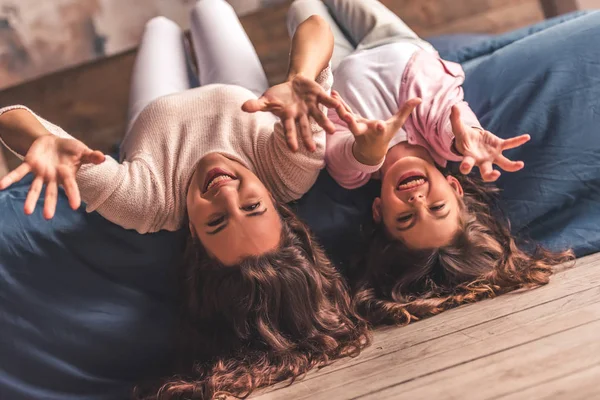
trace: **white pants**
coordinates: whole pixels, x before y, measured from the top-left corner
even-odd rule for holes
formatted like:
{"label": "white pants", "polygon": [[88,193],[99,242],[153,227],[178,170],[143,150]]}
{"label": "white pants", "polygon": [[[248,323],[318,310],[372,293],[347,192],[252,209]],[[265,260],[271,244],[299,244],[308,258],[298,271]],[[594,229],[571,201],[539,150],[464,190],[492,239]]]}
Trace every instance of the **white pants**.
{"label": "white pants", "polygon": [[[224,0],[199,0],[191,12],[191,33],[198,69],[198,79],[201,86],[216,83],[239,85],[250,90],[259,97],[268,87],[268,81],[256,52],[231,6]],[[189,70],[186,55],[183,32],[178,25],[164,17],[157,17],[147,22],[133,69],[129,104],[128,123],[130,127],[143,109],[154,100],[160,97],[189,89],[191,85]]]}
{"label": "white pants", "polygon": [[330,23],[334,37],[335,46],[331,64],[334,71],[342,59],[354,52],[397,42],[405,42],[412,43],[428,51],[435,52],[435,50],[429,43],[422,39],[412,30],[394,13],[376,0],[296,0],[289,9],[287,21],[289,33],[291,37],[299,24],[312,15],[319,15]]}

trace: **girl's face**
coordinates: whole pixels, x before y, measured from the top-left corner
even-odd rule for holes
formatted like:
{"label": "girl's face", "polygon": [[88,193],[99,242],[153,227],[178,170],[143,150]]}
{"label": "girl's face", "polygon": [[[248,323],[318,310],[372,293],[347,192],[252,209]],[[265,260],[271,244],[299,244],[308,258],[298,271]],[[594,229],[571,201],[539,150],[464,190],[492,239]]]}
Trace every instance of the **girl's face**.
{"label": "girl's face", "polygon": [[[381,197],[375,199],[373,206],[373,217],[376,222],[383,223],[388,234],[413,249],[429,249],[444,246],[450,242],[460,227],[461,201],[463,190],[459,182],[452,176],[445,177],[437,168],[426,150],[412,145],[409,152],[396,145],[390,152],[382,169],[382,180]],[[401,156],[392,153],[392,151],[401,152]]]}
{"label": "girl's face", "polygon": [[192,177],[187,196],[187,206],[191,232],[197,236],[208,253],[226,265],[234,265],[245,257],[261,255],[278,247],[282,228],[281,221],[271,198],[271,194],[259,179],[250,171],[239,163],[214,152],[201,159]]}

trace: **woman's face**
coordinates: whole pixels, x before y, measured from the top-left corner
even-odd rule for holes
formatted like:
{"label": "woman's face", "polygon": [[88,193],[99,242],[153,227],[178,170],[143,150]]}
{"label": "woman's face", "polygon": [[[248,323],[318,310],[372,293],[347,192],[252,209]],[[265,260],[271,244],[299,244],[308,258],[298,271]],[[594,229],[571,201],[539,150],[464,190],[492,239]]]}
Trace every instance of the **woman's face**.
{"label": "woman's face", "polygon": [[187,195],[187,206],[191,232],[197,236],[208,253],[226,265],[234,265],[246,256],[257,256],[278,248],[282,227],[280,217],[273,203],[270,193],[259,179],[250,171],[239,163],[214,152],[201,159],[192,177]]}
{"label": "woman's face", "polygon": [[402,241],[407,246],[414,249],[429,249],[444,246],[450,242],[460,227],[461,202],[459,198],[463,196],[463,190],[459,182],[452,176],[445,177],[436,167],[433,161],[424,149],[416,148],[400,157],[391,157],[389,163],[384,164],[382,180],[381,197],[375,199],[373,206],[373,217],[376,222],[383,222],[388,234],[396,240]]}

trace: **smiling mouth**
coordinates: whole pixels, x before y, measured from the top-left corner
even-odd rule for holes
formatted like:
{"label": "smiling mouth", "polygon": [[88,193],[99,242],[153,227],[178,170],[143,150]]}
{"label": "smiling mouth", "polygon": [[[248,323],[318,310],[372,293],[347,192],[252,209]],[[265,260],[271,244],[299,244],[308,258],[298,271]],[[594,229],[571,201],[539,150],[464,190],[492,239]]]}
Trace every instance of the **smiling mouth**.
{"label": "smiling mouth", "polygon": [[215,168],[207,173],[203,189],[203,194],[214,188],[219,187],[229,182],[238,179],[234,175],[228,172],[221,169]]}
{"label": "smiling mouth", "polygon": [[396,189],[400,191],[405,191],[412,190],[421,186],[428,182],[427,178],[424,175],[417,174],[406,177],[401,177],[401,179],[398,183]]}

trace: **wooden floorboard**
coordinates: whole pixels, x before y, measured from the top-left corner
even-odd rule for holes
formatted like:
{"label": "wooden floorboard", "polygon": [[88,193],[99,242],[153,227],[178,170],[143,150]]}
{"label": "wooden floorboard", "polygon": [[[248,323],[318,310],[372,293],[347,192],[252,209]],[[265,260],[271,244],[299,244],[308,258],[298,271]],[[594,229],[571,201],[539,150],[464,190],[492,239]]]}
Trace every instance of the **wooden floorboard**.
{"label": "wooden floorboard", "polygon": [[[408,326],[381,330],[375,333],[373,345],[357,358],[342,360],[317,372],[310,373],[304,380],[286,388],[281,385],[266,390],[260,399],[347,399],[365,396],[369,398],[404,398],[404,392],[411,392],[410,398],[454,398],[467,389],[465,385],[456,385],[451,392],[444,388],[448,383],[481,368],[493,369],[496,364],[500,375],[525,372],[527,363],[516,360],[518,352],[534,353],[536,349],[543,350],[546,342],[561,341],[567,334],[573,346],[588,346],[585,337],[589,325],[596,326],[600,320],[600,254],[579,259],[576,267],[558,272],[553,278],[551,284],[538,289],[504,296],[459,308]],[[546,379],[541,371],[534,380],[524,381],[514,380],[512,387],[509,380],[495,380],[493,375],[485,376],[488,397],[470,397],[475,398],[491,398],[511,393],[516,390],[527,390]],[[592,367],[600,361],[593,357],[578,365],[566,357],[564,370],[560,370],[560,362],[551,372],[566,376],[578,369]],[[514,369],[510,369],[511,357],[515,358]],[[565,352],[584,350],[577,348],[568,348]],[[583,334],[580,342],[574,339]],[[569,336],[570,331],[578,333]]]}
{"label": "wooden floorboard", "polygon": [[600,387],[599,383],[600,371],[600,363],[591,367],[583,367],[572,372],[572,373],[544,380],[526,389],[512,392],[496,398],[498,400],[505,400],[534,399],[543,400],[583,400],[596,399],[600,398]]}

